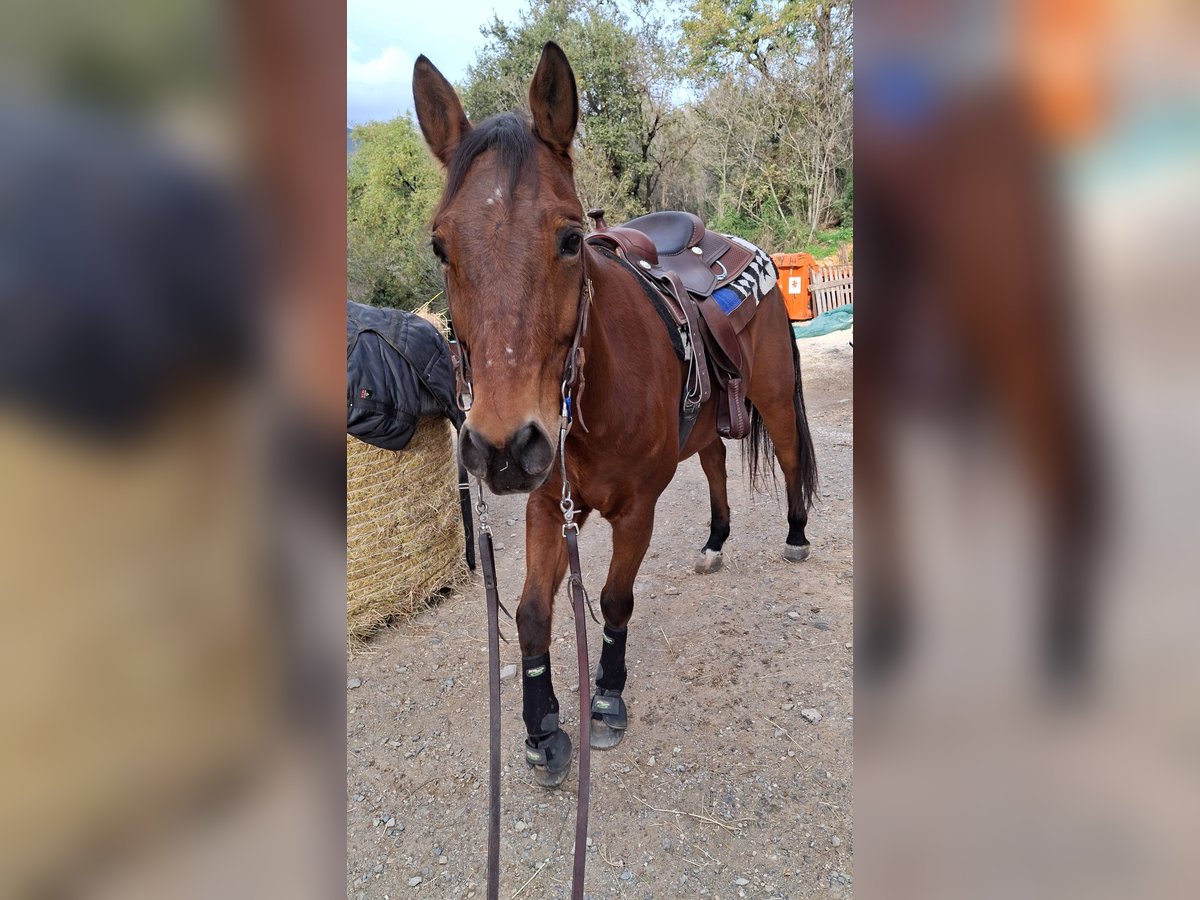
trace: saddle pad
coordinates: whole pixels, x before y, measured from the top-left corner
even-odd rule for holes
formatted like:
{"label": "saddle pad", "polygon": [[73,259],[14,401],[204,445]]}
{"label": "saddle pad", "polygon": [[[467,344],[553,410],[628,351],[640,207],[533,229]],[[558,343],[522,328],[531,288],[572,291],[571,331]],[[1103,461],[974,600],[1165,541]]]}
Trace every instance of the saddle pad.
{"label": "saddle pad", "polygon": [[754,253],[753,259],[744,271],[727,284],[716,291],[712,296],[721,310],[728,316],[733,314],[747,298],[752,296],[755,306],[775,286],[778,276],[775,266],[769,256],[760,248],[732,235],[725,236]]}

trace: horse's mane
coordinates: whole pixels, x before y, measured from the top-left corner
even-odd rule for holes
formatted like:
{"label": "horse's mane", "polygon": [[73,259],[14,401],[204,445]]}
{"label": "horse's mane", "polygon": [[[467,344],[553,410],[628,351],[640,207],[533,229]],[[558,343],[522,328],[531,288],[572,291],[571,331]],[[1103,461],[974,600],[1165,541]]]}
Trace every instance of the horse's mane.
{"label": "horse's mane", "polygon": [[492,116],[470,130],[456,148],[448,167],[446,190],[443,196],[442,207],[446,205],[461,188],[472,163],[484,152],[494,148],[497,152],[500,165],[507,173],[510,194],[515,188],[526,166],[534,153],[535,139],[526,121],[516,113],[509,112]]}

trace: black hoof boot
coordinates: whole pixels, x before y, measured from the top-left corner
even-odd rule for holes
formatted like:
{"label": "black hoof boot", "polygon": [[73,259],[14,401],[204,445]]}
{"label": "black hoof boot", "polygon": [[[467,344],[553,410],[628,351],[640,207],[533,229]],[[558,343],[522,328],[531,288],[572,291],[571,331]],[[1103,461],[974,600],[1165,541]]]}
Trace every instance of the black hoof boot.
{"label": "black hoof boot", "polygon": [[569,736],[560,728],[546,735],[527,737],[525,743],[525,762],[532,768],[535,782],[541,786],[548,788],[557,788],[565,779],[570,769],[573,752],[573,747]]}
{"label": "black hoof boot", "polygon": [[591,708],[592,718],[590,744],[592,748],[601,750],[614,748],[620,743],[628,726],[628,712],[620,693],[615,691],[601,689],[593,696]]}

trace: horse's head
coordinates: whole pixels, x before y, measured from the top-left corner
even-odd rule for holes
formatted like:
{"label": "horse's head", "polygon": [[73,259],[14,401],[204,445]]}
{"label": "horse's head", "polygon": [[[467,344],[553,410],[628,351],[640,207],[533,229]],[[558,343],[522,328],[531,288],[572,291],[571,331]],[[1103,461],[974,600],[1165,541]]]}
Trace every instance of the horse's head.
{"label": "horse's head", "polygon": [[532,491],[546,480],[554,464],[565,360],[574,339],[584,293],[583,214],[575,189],[570,150],[578,118],[576,84],[570,65],[558,45],[546,44],[529,88],[530,122],[512,113],[493,117],[472,127],[452,86],[423,55],[415,63],[413,90],[417,117],[428,145],[447,171],[447,186],[432,222],[432,249],[443,265],[447,295],[456,334],[468,361],[474,398],[460,436],[460,455],[465,466],[498,493]]}

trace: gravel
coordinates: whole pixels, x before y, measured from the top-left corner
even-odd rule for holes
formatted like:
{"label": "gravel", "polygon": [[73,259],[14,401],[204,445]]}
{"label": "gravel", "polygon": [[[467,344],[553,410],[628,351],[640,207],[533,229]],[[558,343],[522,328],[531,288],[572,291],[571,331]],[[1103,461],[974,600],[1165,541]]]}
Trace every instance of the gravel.
{"label": "gravel", "polygon": [[[685,461],[658,504],[651,546],[634,585],[636,604],[629,635],[629,730],[620,748],[593,753],[586,893],[593,897],[848,897],[852,891],[852,719],[836,711],[852,709],[853,644],[852,565],[852,405],[839,403],[853,388],[845,333],[801,343],[806,398],[825,491],[811,518],[812,558],[799,565],[777,559],[787,530],[782,496],[748,493],[736,444],[729,442],[728,487],[734,521],[722,570],[706,577],[692,573],[694,558],[708,532],[708,488],[696,457]],[[482,586],[477,580],[407,621],[381,631],[348,664],[347,677],[371,688],[356,694],[347,719],[347,795],[364,799],[347,805],[347,897],[395,898],[416,887],[428,896],[482,899],[484,891],[488,806],[488,662]],[[519,682],[520,651],[514,623],[503,621],[500,666],[509,675],[502,692],[501,803],[507,826],[501,840],[501,896],[566,897],[570,884],[578,760],[559,790],[538,789],[524,760]],[[590,683],[576,685],[574,623],[563,590],[557,599],[552,620],[552,668],[563,726],[577,745],[580,695],[590,695]],[[525,576],[524,496],[489,497],[495,521],[511,523],[496,572],[506,602],[519,592]],[[595,600],[605,582],[611,547],[610,525],[594,514],[580,535],[584,581]],[[587,619],[590,664],[599,660],[601,627]],[[820,728],[799,726],[802,703],[810,711],[830,710]],[[829,631],[808,626],[815,606]]]}

